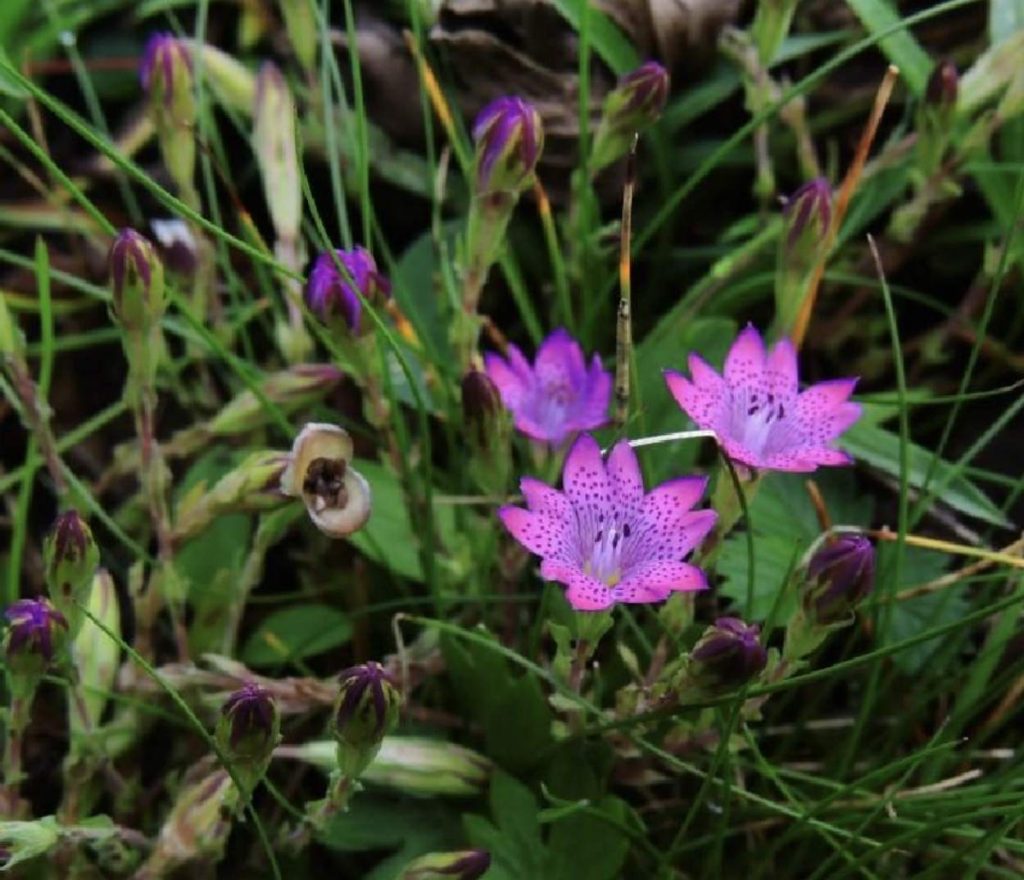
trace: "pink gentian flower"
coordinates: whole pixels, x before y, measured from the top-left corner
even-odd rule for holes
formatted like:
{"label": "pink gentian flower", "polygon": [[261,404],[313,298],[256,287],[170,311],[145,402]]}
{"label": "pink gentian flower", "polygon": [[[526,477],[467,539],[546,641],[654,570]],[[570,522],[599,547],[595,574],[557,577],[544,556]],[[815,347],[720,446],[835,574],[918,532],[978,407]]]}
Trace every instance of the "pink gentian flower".
{"label": "pink gentian flower", "polygon": [[708,585],[701,569],[681,561],[705,538],[717,519],[714,510],[692,510],[706,489],[706,477],[688,477],[671,480],[646,493],[635,453],[626,440],[617,443],[604,463],[597,442],[588,434],[582,434],[570,449],[563,469],[563,492],[530,477],[523,478],[520,485],[529,509],[505,505],[498,514],[511,535],[529,551],[542,557],[541,576],[568,586],[567,599],[575,610],[598,611],[619,603],[647,603],[664,601],[673,591],[702,590]]}
{"label": "pink gentian flower", "polygon": [[680,406],[700,428],[714,431],[721,447],[731,459],[753,468],[798,472],[812,472],[820,465],[843,465],[852,463],[852,457],[832,446],[836,438],[856,421],[861,412],[860,405],[848,401],[857,379],[840,379],[818,383],[800,393],[795,349],[790,339],[782,339],[768,352],[758,331],[750,325],[738,335],[727,356],[722,376],[696,354],[689,355],[690,379],[669,370],[665,374],[667,385]]}
{"label": "pink gentian flower", "polygon": [[516,428],[531,438],[559,446],[574,433],[600,427],[606,423],[612,388],[612,375],[603,368],[599,357],[595,354],[588,369],[580,345],[562,328],[552,333],[541,345],[532,366],[515,345],[509,345],[507,360],[494,353],[484,354],[486,372],[498,389],[505,407],[512,412]]}

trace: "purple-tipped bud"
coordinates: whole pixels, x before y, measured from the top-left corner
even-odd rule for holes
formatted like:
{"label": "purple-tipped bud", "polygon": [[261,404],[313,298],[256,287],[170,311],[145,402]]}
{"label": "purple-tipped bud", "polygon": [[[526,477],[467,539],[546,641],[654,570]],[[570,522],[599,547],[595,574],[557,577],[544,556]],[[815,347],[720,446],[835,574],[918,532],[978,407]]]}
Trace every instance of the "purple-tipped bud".
{"label": "purple-tipped bud", "polygon": [[161,317],[165,307],[164,294],[163,267],[151,242],[133,229],[125,228],[120,231],[112,244],[108,257],[108,265],[111,279],[113,308],[115,316],[124,329],[131,332],[141,332],[153,326]]}
{"label": "purple-tipped bud", "polygon": [[609,108],[614,103],[615,110],[619,117],[619,122],[635,131],[656,121],[661,115],[668,97],[670,82],[668,71],[658,62],[648,61],[636,69],[624,75],[608,98]]}
{"label": "purple-tipped bud", "polygon": [[959,75],[955,64],[949,60],[943,60],[936,64],[928,80],[925,95],[926,102],[933,107],[941,109],[950,109],[956,106],[959,90]]}
{"label": "purple-tipped bud", "polygon": [[472,369],[464,375],[461,385],[462,408],[465,421],[469,427],[476,429],[503,411],[503,407],[499,390],[491,378],[483,371]]}
{"label": "purple-tipped bud", "polygon": [[629,151],[635,135],[648,127],[659,119],[666,103],[670,86],[669,74],[662,65],[654,61],[649,61],[622,77],[615,88],[606,97],[590,160],[591,170],[597,171],[618,159]]}
{"label": "purple-tipped bud", "polygon": [[808,248],[816,250],[822,246],[831,222],[832,210],[832,188],[824,178],[816,178],[800,186],[786,202],[784,212],[787,245],[791,250]]}
{"label": "purple-tipped bud", "polygon": [[843,534],[816,552],[808,564],[806,580],[801,598],[805,614],[810,621],[823,625],[839,623],[848,619],[855,608],[873,590],[875,574],[875,550],[870,541],[862,535]]}
{"label": "purple-tipped bud", "polygon": [[544,137],[541,119],[534,106],[519,97],[502,97],[488,104],[477,116],[473,128],[473,138],[476,144],[476,174],[477,196],[505,192],[518,193],[529,184],[542,151]]}
{"label": "purple-tipped bud", "polygon": [[[310,309],[325,320],[333,316],[339,316],[353,333],[358,334],[362,328],[362,304],[356,291],[372,303],[380,303],[390,295],[391,283],[379,270],[371,254],[364,248],[358,246],[349,251],[339,249],[333,254],[329,252],[322,253],[315,262],[306,290],[306,300]],[[334,255],[345,269],[344,274],[340,271]]]}
{"label": "purple-tipped bud", "polygon": [[693,649],[690,655],[699,679],[712,686],[735,687],[748,682],[763,670],[767,661],[766,649],[759,642],[760,628],[755,624],[749,625],[737,618],[724,617],[716,620],[713,626],[707,628]]}
{"label": "purple-tipped bud", "polygon": [[50,665],[62,649],[67,635],[68,625],[64,616],[46,599],[21,599],[5,609],[4,616],[8,626],[4,644],[5,659],[9,670],[16,675],[38,676]]}
{"label": "purple-tipped bud", "polygon": [[46,577],[51,598],[57,607],[71,622],[72,634],[77,634],[82,622],[82,612],[78,606],[87,604],[94,574],[99,563],[99,550],[88,525],[76,510],[71,509],[60,514],[45,539],[43,549]]}
{"label": "purple-tipped bud", "polygon": [[185,43],[168,33],[154,33],[149,38],[145,46],[139,72],[142,87],[151,98],[157,97],[170,107],[175,97],[175,90],[185,83],[191,88],[192,65],[191,57]]}
{"label": "purple-tipped bud", "polygon": [[339,768],[344,776],[357,777],[375,757],[385,735],[391,731],[397,722],[401,704],[401,695],[393,678],[380,663],[370,662],[344,670],[339,677],[340,689],[334,705],[333,733],[338,746],[337,753]]}
{"label": "purple-tipped bud", "polygon": [[278,741],[280,722],[278,709],[270,692],[254,682],[248,682],[228,697],[223,706],[217,728],[217,738],[224,751],[235,760],[251,764],[265,765]]}
{"label": "purple-tipped bud", "polygon": [[430,853],[416,859],[407,865],[399,875],[399,880],[476,880],[484,875],[490,867],[491,861],[490,853],[484,849],[442,853]]}

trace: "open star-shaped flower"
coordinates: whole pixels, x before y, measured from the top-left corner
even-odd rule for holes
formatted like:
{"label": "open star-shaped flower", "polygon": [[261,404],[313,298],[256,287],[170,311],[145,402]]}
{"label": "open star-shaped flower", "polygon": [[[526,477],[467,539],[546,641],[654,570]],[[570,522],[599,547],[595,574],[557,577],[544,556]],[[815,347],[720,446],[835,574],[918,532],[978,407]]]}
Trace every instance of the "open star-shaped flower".
{"label": "open star-shaped flower", "polygon": [[758,331],[749,325],[738,335],[727,356],[722,376],[696,354],[689,355],[690,379],[674,371],[665,371],[666,382],[678,404],[700,428],[714,431],[721,447],[731,459],[753,468],[798,472],[812,472],[820,465],[843,465],[852,463],[851,457],[833,445],[836,438],[859,418],[860,406],[848,400],[858,380],[849,378],[820,382],[800,393],[795,349],[790,339],[782,339],[768,352]]}
{"label": "open star-shaped flower", "polygon": [[498,515],[513,537],[529,551],[542,557],[541,576],[566,585],[568,602],[577,610],[598,611],[619,603],[646,603],[663,601],[674,591],[700,590],[708,586],[702,570],[682,561],[706,536],[716,521],[715,511],[692,509],[705,492],[706,477],[685,477],[667,481],[646,494],[636,455],[627,441],[619,441],[604,462],[597,442],[589,434],[580,435],[569,452],[563,470],[563,492],[527,476],[520,483],[529,509],[510,506],[501,507]]}
{"label": "open star-shaped flower", "polygon": [[552,333],[541,345],[532,366],[515,345],[509,345],[507,359],[491,352],[484,356],[486,372],[498,389],[505,407],[512,412],[516,428],[531,438],[559,446],[574,433],[600,427],[606,423],[612,388],[612,375],[604,369],[598,356],[594,355],[588,368],[580,345],[562,328]]}

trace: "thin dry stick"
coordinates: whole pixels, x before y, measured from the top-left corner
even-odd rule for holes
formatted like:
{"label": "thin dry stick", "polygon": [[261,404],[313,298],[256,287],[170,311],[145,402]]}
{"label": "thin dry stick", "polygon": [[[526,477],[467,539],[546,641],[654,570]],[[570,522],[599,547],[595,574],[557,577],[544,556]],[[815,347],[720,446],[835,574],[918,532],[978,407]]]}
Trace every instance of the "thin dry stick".
{"label": "thin dry stick", "polygon": [[[903,536],[906,544],[958,555],[977,557],[993,563],[1002,563],[1015,568],[1024,568],[1024,557],[1012,555],[1004,551],[996,551],[983,548],[978,548],[942,540],[908,534]],[[886,529],[879,530],[868,530],[864,533],[879,540],[896,541],[900,538],[896,533]]]}
{"label": "thin dry stick", "polygon": [[618,431],[623,431],[628,418],[630,385],[630,360],[633,348],[631,318],[631,241],[632,207],[636,170],[636,151],[638,139],[635,135],[627,161],[627,168],[623,199],[620,245],[619,276],[620,282],[620,296],[617,319],[616,358],[616,368],[614,392],[615,400],[615,426]]}
{"label": "thin dry stick", "polygon": [[854,158],[841,186],[826,236],[826,242],[809,283],[792,335],[794,344],[799,347],[803,342],[824,273],[826,264],[853,195],[861,176],[881,119],[899,74],[899,69],[894,65],[890,65],[878,89],[872,111],[858,145]]}
{"label": "thin dry stick", "polygon": [[[911,587],[899,592],[893,597],[892,601],[905,601],[923,595],[939,591],[958,584],[966,578],[971,577],[995,564],[995,560],[989,559],[983,559],[965,567],[922,584]],[[1024,551],[1024,537],[1002,548],[999,552],[1003,554],[1017,555]]]}

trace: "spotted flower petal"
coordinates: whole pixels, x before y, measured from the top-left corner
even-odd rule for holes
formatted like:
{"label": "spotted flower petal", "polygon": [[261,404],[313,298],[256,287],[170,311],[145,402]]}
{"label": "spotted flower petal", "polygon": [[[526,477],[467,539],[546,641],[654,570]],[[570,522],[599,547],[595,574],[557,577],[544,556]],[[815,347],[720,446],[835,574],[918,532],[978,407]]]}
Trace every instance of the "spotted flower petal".
{"label": "spotted flower petal", "polygon": [[531,438],[558,446],[578,432],[599,427],[606,423],[612,387],[611,375],[603,367],[599,358],[595,356],[588,367],[581,347],[563,328],[552,333],[541,345],[532,366],[515,345],[509,345],[506,358],[490,352],[484,356],[485,369],[500,392],[505,407],[512,412],[516,428]]}
{"label": "spotted flower petal", "polygon": [[701,570],[682,561],[706,536],[717,518],[712,510],[692,510],[707,489],[705,477],[672,479],[646,494],[636,455],[626,440],[615,445],[605,462],[595,438],[585,433],[577,439],[565,458],[562,492],[529,477],[521,485],[527,508],[504,506],[498,516],[512,536],[528,550],[542,558],[540,571],[543,578],[565,584],[570,605],[580,611],[599,611],[620,603],[647,603],[664,601],[673,591],[703,589],[708,585]]}
{"label": "spotted flower petal", "polygon": [[857,380],[843,379],[820,383],[799,392],[796,351],[791,341],[783,338],[769,352],[756,328],[749,326],[740,333],[728,353],[721,376],[695,354],[689,358],[690,377],[666,370],[666,383],[678,404],[700,428],[713,431],[725,453],[733,460],[755,468],[806,473],[822,465],[841,465],[851,463],[849,455],[833,447],[836,439],[860,417],[860,406],[848,401]]}

